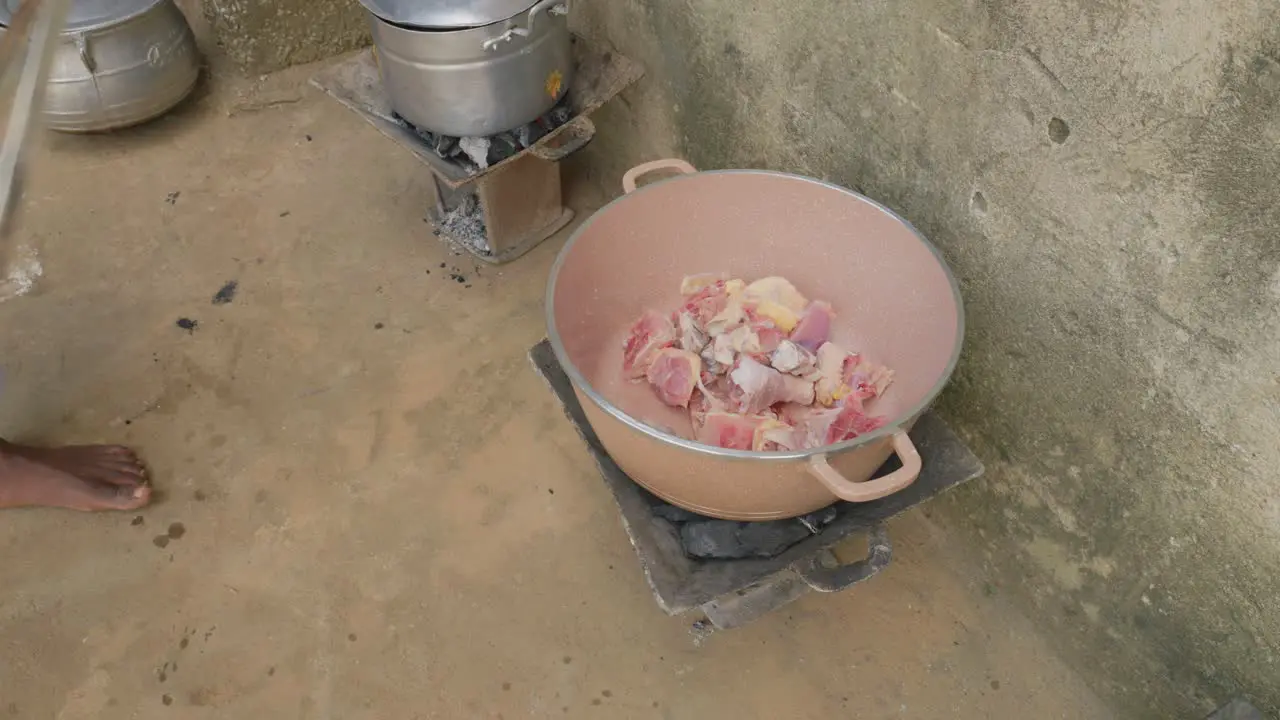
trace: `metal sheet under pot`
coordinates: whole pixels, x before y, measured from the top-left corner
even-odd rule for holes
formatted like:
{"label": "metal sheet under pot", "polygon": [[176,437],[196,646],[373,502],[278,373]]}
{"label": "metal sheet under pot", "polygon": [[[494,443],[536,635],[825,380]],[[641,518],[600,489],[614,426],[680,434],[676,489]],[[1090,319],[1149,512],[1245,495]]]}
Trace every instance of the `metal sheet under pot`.
{"label": "metal sheet under pot", "polygon": [[[199,75],[199,59],[194,36],[185,17],[172,0],[75,0],[53,51],[42,114],[49,128],[66,132],[88,132],[114,129],[137,124],[163,114],[184,99],[194,87]],[[6,27],[20,0],[5,0],[0,7],[0,24]]]}
{"label": "metal sheet under pot", "polygon": [[409,26],[387,21],[370,10],[369,17],[381,77],[393,109],[420,129],[458,137],[494,135],[531,122],[553,107],[569,87],[572,71],[571,42],[567,18],[569,0],[542,0],[511,18],[482,26],[447,30]]}

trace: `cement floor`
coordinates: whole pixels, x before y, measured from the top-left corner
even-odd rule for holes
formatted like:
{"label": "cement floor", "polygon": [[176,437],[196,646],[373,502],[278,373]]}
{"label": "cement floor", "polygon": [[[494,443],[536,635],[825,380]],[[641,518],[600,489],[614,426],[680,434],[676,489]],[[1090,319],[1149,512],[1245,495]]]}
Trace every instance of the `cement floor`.
{"label": "cement floor", "polygon": [[[425,170],[352,114],[303,84],[307,68],[255,83],[218,85],[169,118],[114,137],[55,138],[37,164],[19,234],[44,269],[29,294],[0,302],[0,433],[20,440],[129,442],[144,453],[164,498],[144,513],[94,516],[31,509],[0,514],[0,715],[21,718],[491,718],[552,717],[673,718],[1106,718],[1110,713],[1036,634],[1035,625],[966,573],[966,553],[918,511],[893,524],[896,560],[886,573],[846,594],[810,597],[751,626],[695,641],[687,619],[666,618],[652,602],[609,495],[574,432],[526,360],[525,351],[542,336],[541,293],[559,238],[500,270],[479,265],[444,248],[422,219],[428,194]],[[569,178],[573,203],[590,206],[596,193]],[[229,304],[210,303],[218,289],[234,279],[239,290]],[[198,323],[190,333],[174,324],[182,317]],[[466,286],[447,277],[456,265]]]}

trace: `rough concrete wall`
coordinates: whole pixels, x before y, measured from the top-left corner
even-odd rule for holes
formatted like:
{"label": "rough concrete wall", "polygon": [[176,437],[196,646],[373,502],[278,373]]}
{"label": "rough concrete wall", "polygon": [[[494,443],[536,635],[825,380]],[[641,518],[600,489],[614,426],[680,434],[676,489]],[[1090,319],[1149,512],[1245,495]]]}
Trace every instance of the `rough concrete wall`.
{"label": "rough concrete wall", "polygon": [[366,45],[370,40],[363,8],[356,0],[203,0],[205,17],[211,26],[217,43],[238,68],[246,74],[267,73],[292,65],[316,60]]}
{"label": "rough concrete wall", "polygon": [[1130,717],[1202,716],[1236,692],[1248,692],[1274,714],[1280,707],[1280,504],[1275,497],[1280,448],[1280,11],[1272,0],[964,0],[768,3],[734,0],[620,0],[577,4],[575,23],[647,65],[645,84],[603,112],[589,162],[611,186],[629,164],[676,151],[703,167],[766,167],[799,172],[853,186],[897,209],[942,247],[962,281],[971,323],[962,367],[940,407],[963,428],[989,464],[988,478],[944,504],[952,527],[982,547],[991,591],[1017,594]]}

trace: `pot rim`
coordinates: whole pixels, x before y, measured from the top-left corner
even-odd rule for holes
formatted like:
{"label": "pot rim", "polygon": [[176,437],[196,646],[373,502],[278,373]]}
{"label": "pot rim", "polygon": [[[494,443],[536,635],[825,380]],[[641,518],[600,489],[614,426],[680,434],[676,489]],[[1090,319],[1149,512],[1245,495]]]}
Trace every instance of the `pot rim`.
{"label": "pot rim", "polygon": [[[907,220],[878,201],[839,185],[803,175],[763,169],[721,169],[679,175],[650,183],[630,193],[625,193],[598,209],[574,231],[559,252],[551,269],[544,300],[548,337],[557,359],[575,386],[611,416],[643,434],[685,450],[720,458],[782,462],[843,453],[892,435],[921,415],[929,407],[949,381],[958,363],[965,334],[965,311],[957,280],[938,248]],[[755,174],[782,177],[806,182],[843,193],[867,202],[881,212],[904,224],[938,261],[951,288],[957,314],[957,329],[952,353],[940,378],[919,403],[893,422],[873,432],[839,443],[802,450],[785,452],[767,452],[728,449],[704,444],[669,433],[639,421],[608,401],[593,388],[569,357],[556,326],[554,298],[559,273],[573,247],[584,232],[604,211],[617,204],[659,185],[684,181],[701,175]]]}

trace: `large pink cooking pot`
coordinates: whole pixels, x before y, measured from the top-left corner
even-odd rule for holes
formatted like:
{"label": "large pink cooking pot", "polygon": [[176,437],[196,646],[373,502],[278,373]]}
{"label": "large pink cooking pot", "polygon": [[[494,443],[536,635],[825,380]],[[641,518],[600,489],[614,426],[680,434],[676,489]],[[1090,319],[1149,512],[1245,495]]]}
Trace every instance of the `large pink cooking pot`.
{"label": "large pink cooking pot", "polygon": [[[907,222],[883,206],[849,190],[810,178],[758,170],[699,172],[682,160],[660,160],[633,168],[622,179],[626,194],[599,210],[576,231],[559,254],[549,280],[546,309],[550,341],[596,434],[613,459],[632,479],[669,502],[704,515],[735,520],[768,520],[803,515],[840,499],[857,502],[878,499],[910,485],[921,471],[921,459],[906,433],[951,377],[963,342],[963,310],[957,284],[936,248]],[[837,314],[832,340],[896,371],[894,383],[871,409],[893,419],[881,430],[835,445],[795,452],[767,453],[723,449],[694,442],[688,413],[664,406],[646,384],[626,382],[621,373],[623,344],[632,323],[646,308],[674,308],[682,276],[720,270],[748,280],[775,275],[790,279],[807,297],[829,300]],[[635,189],[638,176],[661,169],[678,170],[680,175]],[[880,478],[868,479],[895,452],[902,468]]]}

